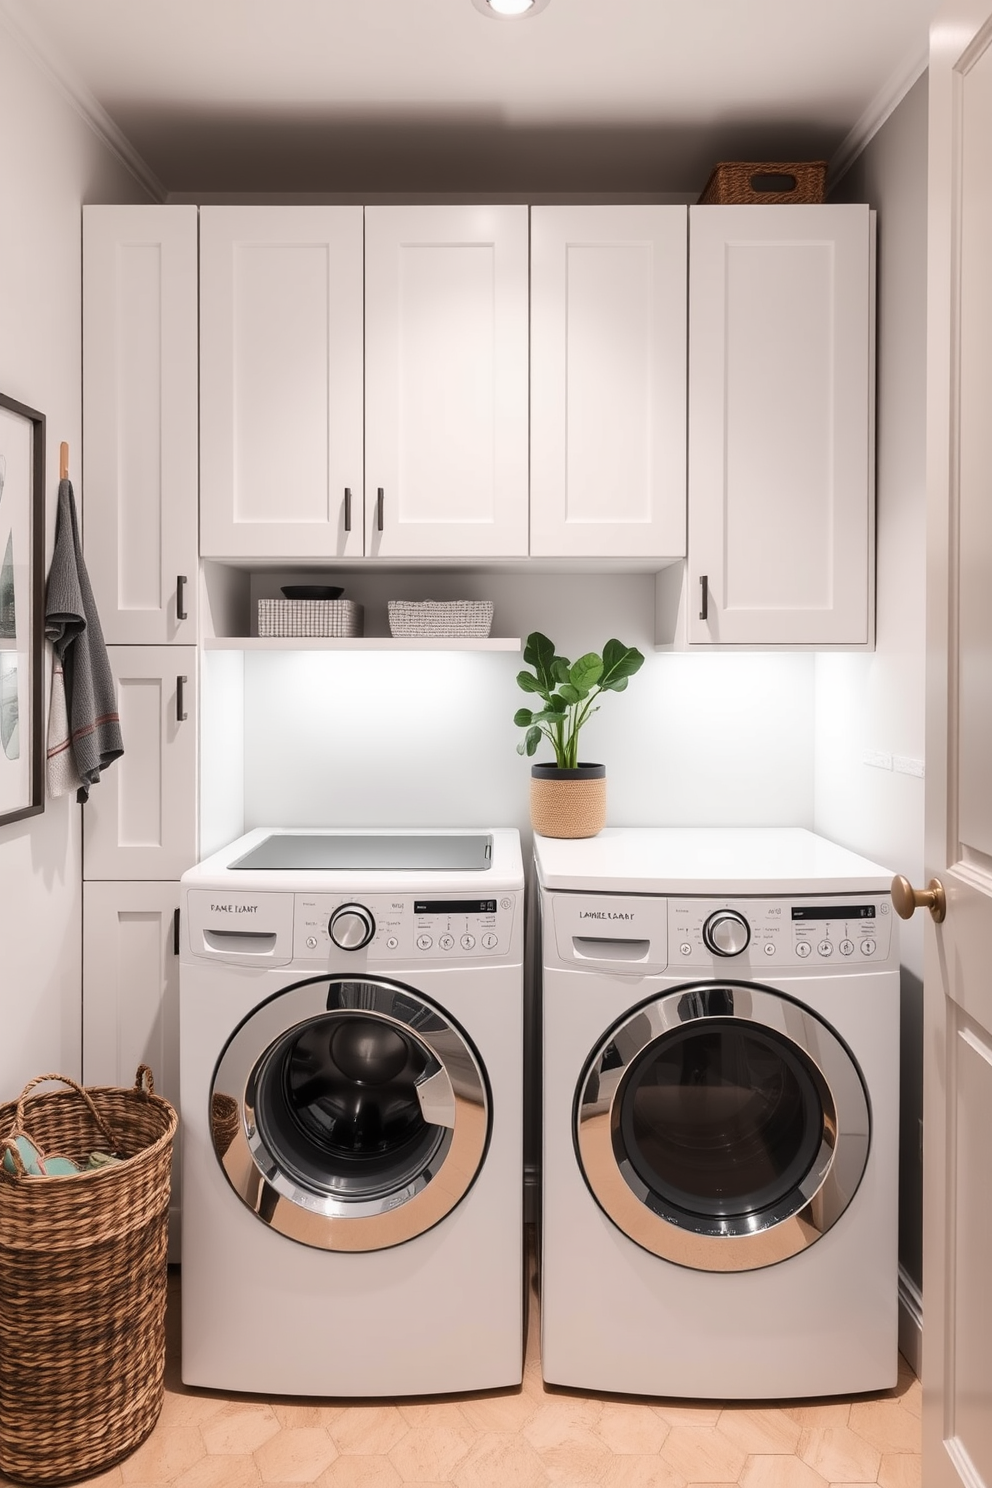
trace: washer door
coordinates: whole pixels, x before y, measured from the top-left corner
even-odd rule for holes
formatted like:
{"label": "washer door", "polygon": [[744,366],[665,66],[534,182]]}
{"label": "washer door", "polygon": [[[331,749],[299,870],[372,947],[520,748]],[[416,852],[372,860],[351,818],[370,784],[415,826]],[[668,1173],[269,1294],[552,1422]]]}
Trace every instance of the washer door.
{"label": "washer door", "polygon": [[579,1162],[591,1192],[606,1214],[628,1237],[655,1255],[706,1272],[752,1270],[779,1262],[808,1248],[837,1222],[853,1198],[865,1170],[870,1142],[870,1109],[861,1074],[848,1048],[819,1016],[782,994],[753,984],[711,983],[684,987],[642,1005],[617,1024],[589,1058],[577,1092],[574,1131]]}
{"label": "washer door", "polygon": [[261,1221],[292,1240],[330,1251],[368,1251],[394,1246],[423,1233],[444,1218],[468,1192],[485,1158],[491,1122],[490,1096],[480,1060],[465,1035],[431,1003],[407,987],[383,980],[322,977],[288,987],[254,1010],[235,1031],[217,1064],[211,1096],[211,1131],[217,1158],[236,1193]]}

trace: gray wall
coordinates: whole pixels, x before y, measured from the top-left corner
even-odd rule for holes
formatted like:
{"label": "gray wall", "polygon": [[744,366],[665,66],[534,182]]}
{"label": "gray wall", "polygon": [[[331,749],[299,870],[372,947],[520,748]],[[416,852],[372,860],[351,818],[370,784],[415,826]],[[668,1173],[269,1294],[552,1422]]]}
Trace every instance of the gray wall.
{"label": "gray wall", "polygon": [[[814,815],[816,830],[920,882],[923,865],[924,780],[904,771],[924,759],[926,272],[927,82],[925,75],[898,106],[840,183],[831,200],[868,202],[878,213],[877,586],[877,646],[872,655],[822,655],[817,657],[814,683],[815,723]],[[922,1278],[922,1170],[920,1140],[922,1113],[922,927],[919,916],[901,927],[903,970],[900,1247],[901,1266],[918,1289]],[[866,758],[892,760],[893,769],[866,762]]]}

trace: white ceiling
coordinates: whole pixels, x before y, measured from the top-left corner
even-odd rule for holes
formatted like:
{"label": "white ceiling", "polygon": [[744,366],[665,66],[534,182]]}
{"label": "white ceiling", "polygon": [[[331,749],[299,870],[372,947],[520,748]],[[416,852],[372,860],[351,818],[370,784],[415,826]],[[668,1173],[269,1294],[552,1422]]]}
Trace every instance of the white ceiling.
{"label": "white ceiling", "polygon": [[715,160],[833,158],[920,70],[937,0],[551,0],[544,12],[516,23],[486,18],[467,0],[0,0],[0,9],[80,99],[96,101],[168,194],[218,193],[698,193]]}

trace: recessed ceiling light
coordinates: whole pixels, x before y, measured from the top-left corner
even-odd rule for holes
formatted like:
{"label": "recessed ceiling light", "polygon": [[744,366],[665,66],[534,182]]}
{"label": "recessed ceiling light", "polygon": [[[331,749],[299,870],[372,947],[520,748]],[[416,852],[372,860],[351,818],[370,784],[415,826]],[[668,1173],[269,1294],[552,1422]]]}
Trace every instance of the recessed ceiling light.
{"label": "recessed ceiling light", "polygon": [[500,20],[517,19],[532,16],[548,6],[549,0],[471,0],[476,9],[491,18]]}

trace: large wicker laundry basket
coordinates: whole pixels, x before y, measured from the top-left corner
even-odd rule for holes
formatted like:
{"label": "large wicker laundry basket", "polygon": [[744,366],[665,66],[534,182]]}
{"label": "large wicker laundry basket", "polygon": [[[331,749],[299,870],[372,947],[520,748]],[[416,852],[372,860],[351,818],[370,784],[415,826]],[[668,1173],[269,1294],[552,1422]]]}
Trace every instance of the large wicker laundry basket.
{"label": "large wicker laundry basket", "polygon": [[[17,1100],[0,1107],[0,1206],[0,1471],[26,1483],[66,1484],[98,1473],[127,1456],[149,1435],[160,1413],[164,1395],[167,1240],[172,1144],[178,1121],[174,1107],[156,1094],[150,1069],[140,1066],[134,1087],[83,1087],[57,1074],[31,1080]],[[124,1160],[68,1176],[27,1174],[16,1137],[26,1137],[43,1154],[59,1154],[84,1164],[94,1150],[113,1153]],[[35,1087],[54,1080],[69,1088],[35,1093]]]}

